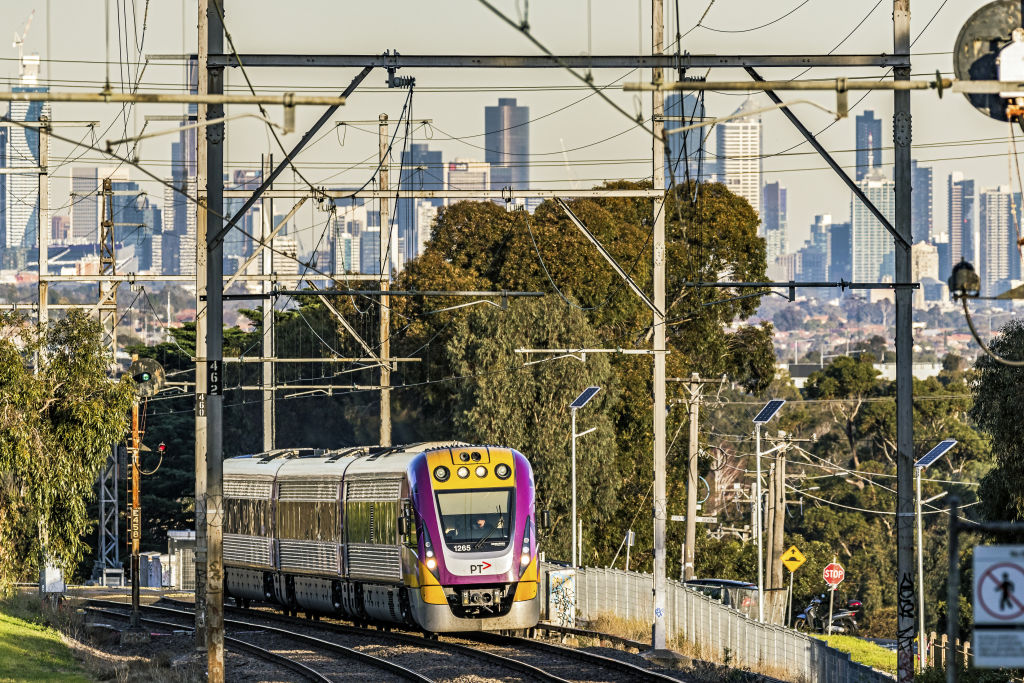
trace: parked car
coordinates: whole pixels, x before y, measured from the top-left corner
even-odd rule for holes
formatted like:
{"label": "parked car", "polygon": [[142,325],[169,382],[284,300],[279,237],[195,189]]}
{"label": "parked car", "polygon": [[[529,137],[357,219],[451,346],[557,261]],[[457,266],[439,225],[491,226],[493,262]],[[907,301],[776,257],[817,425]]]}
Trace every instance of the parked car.
{"label": "parked car", "polygon": [[686,587],[703,593],[714,599],[720,600],[724,605],[732,607],[750,616],[757,611],[757,585],[750,582],[726,579],[707,578],[703,579],[692,579],[684,583]]}

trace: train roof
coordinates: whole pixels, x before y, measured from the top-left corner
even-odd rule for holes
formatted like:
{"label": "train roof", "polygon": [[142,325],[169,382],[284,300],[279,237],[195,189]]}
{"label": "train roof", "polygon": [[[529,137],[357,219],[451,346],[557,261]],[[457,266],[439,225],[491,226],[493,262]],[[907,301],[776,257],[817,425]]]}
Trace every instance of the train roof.
{"label": "train roof", "polygon": [[349,447],[328,451],[313,449],[282,449],[225,459],[225,475],[264,479],[276,479],[305,478],[314,475],[320,478],[340,480],[344,476],[363,477],[391,473],[397,474],[406,471],[412,459],[421,453],[446,448],[466,446],[464,442],[423,442],[385,447],[376,446]]}

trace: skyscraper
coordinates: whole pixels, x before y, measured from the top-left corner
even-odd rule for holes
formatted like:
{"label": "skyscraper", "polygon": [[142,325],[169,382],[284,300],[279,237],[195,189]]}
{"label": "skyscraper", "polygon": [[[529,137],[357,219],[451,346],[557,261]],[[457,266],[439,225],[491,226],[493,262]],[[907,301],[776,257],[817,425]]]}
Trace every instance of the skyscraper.
{"label": "skyscraper", "polygon": [[[444,166],[441,150],[430,150],[427,144],[414,143],[403,153],[400,180],[401,190],[440,190],[444,188]],[[405,259],[409,260],[421,254],[425,245],[419,238],[421,231],[418,221],[419,215],[418,204],[426,202],[436,207],[443,205],[443,199],[427,199],[399,198],[396,207],[399,237],[404,240],[406,250]]]}
{"label": "skyscraper", "polygon": [[931,167],[921,166],[914,160],[911,167],[912,201],[912,233],[914,242],[925,241],[936,243],[938,236],[935,232],[933,222],[933,171]]}
{"label": "skyscraper", "polygon": [[[705,166],[705,149],[704,138],[707,129],[699,128],[668,135],[668,146],[665,157],[665,173],[666,185],[674,179],[676,183],[683,183],[688,178],[700,181],[710,176],[709,168]],[[665,100],[664,113],[666,130],[684,127],[699,121],[705,117],[704,97],[692,94],[669,93]]]}
{"label": "skyscraper", "polygon": [[882,127],[881,120],[874,117],[874,111],[866,110],[863,114],[856,116],[855,123],[856,159],[855,180],[859,181],[868,175],[871,170],[882,166]]}
{"label": "skyscraper", "polygon": [[948,182],[948,232],[951,264],[955,265],[962,259],[972,262],[976,261],[975,250],[975,239],[974,216],[975,192],[974,180],[964,178],[962,173],[954,172],[949,175]]}
{"label": "skyscraper", "polygon": [[114,240],[120,249],[134,252],[135,261],[133,270],[142,271],[158,270],[161,264],[153,261],[153,239],[161,230],[161,211],[151,202],[136,182],[116,181],[112,183],[113,199]]}
{"label": "skyscraper", "polygon": [[833,281],[846,280],[851,280],[852,274],[852,226],[850,222],[832,223],[828,233],[830,257],[828,268],[828,279]]}
{"label": "skyscraper", "polygon": [[[233,228],[225,237],[224,244],[224,256],[248,257],[252,252],[254,247],[252,236],[259,239],[262,227],[260,223],[262,216],[260,202],[256,202],[236,224],[237,228]],[[239,169],[232,174],[231,183],[226,183],[226,189],[239,190],[256,190],[262,182],[262,174],[261,170]],[[242,197],[226,197],[224,201],[225,215],[231,218],[244,204],[246,199]]]}
{"label": "skyscraper", "polygon": [[766,243],[767,263],[771,264],[780,256],[788,252],[787,227],[787,199],[786,188],[779,182],[765,184],[763,192],[763,204],[762,221]]}
{"label": "skyscraper", "polygon": [[828,279],[831,260],[831,242],[830,235],[832,224],[832,217],[829,213],[814,216],[814,222],[811,227],[811,234],[810,239],[800,251],[801,257],[800,262],[802,279],[813,281],[824,281]]}
{"label": "skyscraper", "polygon": [[[196,215],[195,206],[185,195],[196,197],[197,181],[197,129],[180,130],[178,142],[172,143],[172,184],[175,188],[168,205],[165,194],[164,212],[168,215],[164,232],[173,234],[164,242],[163,255],[165,264],[174,268],[171,272],[186,275],[194,275],[196,259]],[[198,93],[198,66],[196,60],[188,60],[186,76],[190,95]],[[184,126],[195,121],[197,116],[197,105],[189,103],[186,116],[180,125]]]}
{"label": "skyscraper", "polygon": [[[70,199],[71,239],[73,244],[97,244],[100,240],[100,223],[102,219],[103,200],[100,195],[103,180],[109,177],[112,181],[127,182],[129,177],[126,167],[103,167],[73,166],[71,170],[71,195]],[[115,223],[119,220],[115,216]]]}
{"label": "skyscraper", "polygon": [[448,162],[446,172],[446,184],[448,189],[457,190],[484,190],[490,188],[490,165],[486,162],[469,159],[456,158],[453,162]]}
{"label": "skyscraper", "polygon": [[[852,281],[857,282],[880,282],[887,278],[894,282],[894,242],[889,233],[861,201],[852,196],[851,201],[852,229]],[[877,167],[857,183],[868,198],[891,223],[893,219],[895,206],[894,183],[885,176]]]}
{"label": "skyscraper", "polygon": [[1020,257],[1016,248],[1017,232],[1013,214],[1016,209],[1014,195],[1008,186],[982,190],[979,194],[980,257],[978,264],[978,273],[981,280],[981,296],[994,296],[1008,288],[1008,280],[1020,278]]}
{"label": "skyscraper", "polygon": [[506,187],[517,189],[529,189],[529,107],[518,106],[516,98],[499,98],[497,106],[485,107],[485,160],[491,167],[490,183],[487,189],[501,190]]}
{"label": "skyscraper", "polygon": [[[757,214],[761,217],[761,124],[760,117],[756,115],[748,115],[718,124],[717,129],[718,180],[734,193],[746,199]],[[748,98],[735,113],[740,114],[754,109],[753,99]]]}
{"label": "skyscraper", "polygon": [[[35,246],[38,234],[39,206],[39,176],[33,172],[23,173],[12,173],[6,176],[4,242],[7,249]],[[8,128],[5,155],[8,169],[31,169],[40,167],[39,129],[16,126]],[[19,85],[12,88],[15,93],[48,93],[50,88],[37,85],[40,60],[38,55],[26,55],[21,62]],[[48,102],[11,101],[9,108],[9,120],[23,122],[39,122],[43,116],[50,118],[50,106]]]}

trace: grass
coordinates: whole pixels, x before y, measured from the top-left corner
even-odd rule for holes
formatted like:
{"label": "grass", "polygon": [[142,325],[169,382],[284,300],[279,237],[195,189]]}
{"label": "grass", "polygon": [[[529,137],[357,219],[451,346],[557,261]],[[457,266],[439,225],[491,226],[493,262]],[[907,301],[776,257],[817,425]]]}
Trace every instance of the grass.
{"label": "grass", "polygon": [[854,661],[884,671],[895,674],[897,670],[897,657],[896,652],[876,644],[854,636],[844,635],[837,635],[827,636],[820,635],[814,636],[826,641],[829,646],[846,653],[849,653]]}
{"label": "grass", "polygon": [[85,682],[90,680],[73,658],[69,649],[61,639],[60,634],[54,629],[15,617],[3,610],[6,605],[0,605],[0,682],[16,681],[35,682],[50,681]]}

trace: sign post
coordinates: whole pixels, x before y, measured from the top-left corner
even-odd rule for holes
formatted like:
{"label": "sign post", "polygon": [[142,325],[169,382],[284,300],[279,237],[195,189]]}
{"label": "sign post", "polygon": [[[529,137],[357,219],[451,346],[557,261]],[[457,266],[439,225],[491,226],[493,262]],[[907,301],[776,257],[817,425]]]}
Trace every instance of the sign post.
{"label": "sign post", "polygon": [[1004,545],[1000,546],[975,546],[973,563],[974,666],[980,668],[1024,667],[1024,621],[1024,545]]}
{"label": "sign post", "polygon": [[823,577],[828,586],[830,591],[829,612],[827,634],[831,636],[832,630],[832,623],[834,599],[835,590],[840,582],[845,578],[845,572],[841,565],[836,562],[837,558],[834,556],[833,562],[826,566],[823,571]]}
{"label": "sign post", "polygon": [[794,544],[786,551],[782,555],[780,559],[783,564],[790,572],[790,581],[787,605],[786,624],[789,625],[792,618],[792,607],[794,572],[806,562],[806,558]]}

